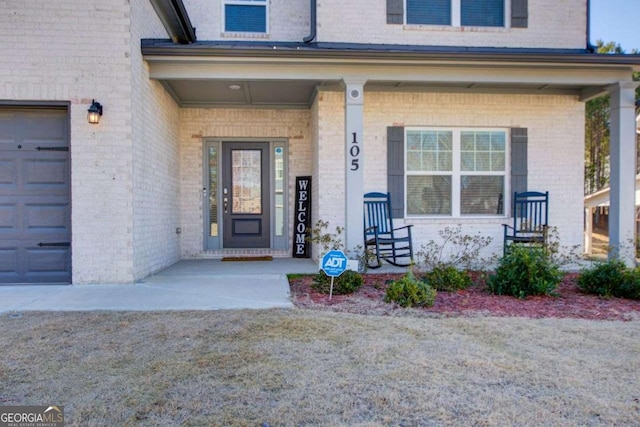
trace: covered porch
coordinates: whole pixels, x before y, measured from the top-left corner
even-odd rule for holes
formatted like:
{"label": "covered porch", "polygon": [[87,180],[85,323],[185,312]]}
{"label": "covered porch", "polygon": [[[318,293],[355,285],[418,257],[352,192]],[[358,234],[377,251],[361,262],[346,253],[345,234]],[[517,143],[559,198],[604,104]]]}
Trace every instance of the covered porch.
{"label": "covered porch", "polygon": [[[583,102],[608,91],[612,96],[612,169],[612,218],[610,232],[613,244],[618,245],[634,234],[635,222],[634,210],[625,201],[634,190],[628,183],[635,175],[635,165],[629,165],[629,159],[635,159],[634,83],[631,79],[631,72],[637,64],[626,56],[592,55],[579,52],[557,52],[493,49],[448,49],[380,46],[343,46],[323,44],[291,44],[197,42],[187,45],[176,45],[165,41],[143,40],[143,56],[149,67],[150,78],[159,81],[183,112],[210,117],[219,116],[223,111],[238,120],[250,119],[250,111],[272,117],[289,114],[297,115],[300,139],[309,145],[297,152],[288,152],[290,165],[301,164],[297,170],[290,169],[284,184],[289,207],[285,212],[286,241],[292,242],[293,184],[297,175],[309,175],[313,177],[312,216],[315,220],[331,218],[332,225],[344,225],[346,248],[362,246],[362,195],[369,190],[384,190],[385,180],[371,179],[371,168],[377,168],[381,154],[374,148],[380,136],[371,132],[373,117],[383,117],[387,97],[446,100],[448,96],[464,100],[466,96],[486,101],[470,103],[472,109],[492,108],[505,97],[545,97]],[[468,119],[471,115],[482,116],[482,110],[466,111],[469,105],[448,106],[452,118],[456,112],[470,122],[481,123],[481,119]],[[193,132],[189,128],[182,137],[193,139],[222,138],[230,136]],[[391,126],[408,122],[407,115],[399,110],[388,114]],[[191,233],[194,241],[204,230],[192,221],[183,225],[183,232]],[[520,126],[522,119],[509,117],[506,111],[501,123],[507,126]],[[546,180],[535,178],[535,162],[528,167],[532,172],[531,185],[545,185]],[[325,151],[339,139],[341,154]],[[327,121],[324,114],[335,114],[340,104],[339,120]],[[443,226],[443,220],[427,222],[419,219],[426,226]],[[186,256],[203,256],[194,245]],[[244,123],[247,132],[242,137],[251,137],[252,123]],[[617,255],[626,260],[631,260],[631,254],[623,250]],[[544,131],[538,128],[536,137],[543,141]],[[283,138],[295,141],[295,130]],[[569,162],[583,156],[575,152]],[[284,256],[290,249],[285,247],[278,253]],[[579,212],[571,220],[579,222]],[[556,206],[561,206],[564,201],[558,200]],[[481,228],[483,224],[471,222]]]}

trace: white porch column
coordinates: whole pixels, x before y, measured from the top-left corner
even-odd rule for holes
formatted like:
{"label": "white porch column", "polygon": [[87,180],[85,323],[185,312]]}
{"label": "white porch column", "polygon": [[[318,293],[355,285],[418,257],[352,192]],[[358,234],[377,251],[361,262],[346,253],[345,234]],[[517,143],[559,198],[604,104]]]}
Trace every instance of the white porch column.
{"label": "white porch column", "polygon": [[363,234],[363,210],[364,176],[363,172],[364,164],[363,133],[363,109],[364,105],[363,98],[363,89],[366,79],[362,78],[345,78],[345,151],[346,165],[345,188],[345,234],[346,240],[344,248],[348,251],[364,245]]}
{"label": "white porch column", "polygon": [[606,89],[612,94],[610,104],[611,108],[610,117],[611,121],[610,136],[610,200],[609,223],[609,243],[612,249],[609,257],[618,258],[630,266],[635,266],[634,234],[635,228],[635,189],[636,155],[635,94],[635,89],[638,83],[630,81],[624,81],[610,86]]}

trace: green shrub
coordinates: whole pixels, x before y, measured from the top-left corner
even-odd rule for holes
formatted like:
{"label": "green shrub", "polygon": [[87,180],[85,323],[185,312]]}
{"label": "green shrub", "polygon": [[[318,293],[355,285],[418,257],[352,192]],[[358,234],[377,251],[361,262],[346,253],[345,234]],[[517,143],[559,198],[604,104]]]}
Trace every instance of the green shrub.
{"label": "green shrub", "polygon": [[391,283],[387,289],[385,297],[385,302],[394,302],[402,307],[423,306],[433,306],[437,294],[436,290],[424,282],[417,280],[412,272],[408,272],[405,276]]}
{"label": "green shrub", "polygon": [[578,280],[578,286],[584,293],[599,295],[605,297],[617,297],[633,299],[640,299],[640,270],[627,268],[623,262],[618,260],[608,260],[610,261],[598,263],[593,267],[583,270]]}
{"label": "green shrub", "polygon": [[524,298],[531,295],[552,295],[563,276],[558,266],[551,258],[548,252],[541,248],[518,245],[511,245],[505,256],[500,261],[495,273],[489,276],[487,283],[487,288],[491,293],[499,295],[509,295],[519,298]]}
{"label": "green shrub", "polygon": [[425,273],[424,278],[425,282],[438,291],[442,291],[455,292],[469,287],[472,282],[466,271],[457,270],[454,266],[440,266],[433,268],[432,271]]}
{"label": "green shrub", "polygon": [[623,283],[626,270],[626,266],[622,261],[615,260],[599,263],[593,267],[582,270],[580,277],[578,279],[578,287],[584,292],[590,294],[594,294],[606,297],[610,297],[614,295],[614,289],[619,288]]}
{"label": "green shrub", "polygon": [[[333,293],[335,295],[341,295],[353,293],[359,289],[363,284],[363,279],[360,273],[350,270],[346,270],[339,276],[334,278]],[[324,271],[320,271],[314,278],[311,287],[315,290],[321,293],[329,294],[331,285],[331,277],[327,276]]]}

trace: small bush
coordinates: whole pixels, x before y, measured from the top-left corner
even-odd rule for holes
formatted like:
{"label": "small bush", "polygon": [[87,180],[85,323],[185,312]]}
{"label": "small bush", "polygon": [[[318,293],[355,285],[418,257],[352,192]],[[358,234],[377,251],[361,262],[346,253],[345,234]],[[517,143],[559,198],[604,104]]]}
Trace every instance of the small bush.
{"label": "small bush", "polygon": [[[333,294],[338,295],[350,294],[358,290],[363,284],[363,279],[360,273],[350,270],[346,270],[339,276],[334,278]],[[321,293],[329,294],[331,285],[331,277],[327,276],[324,271],[320,271],[315,277],[311,286],[313,289]]]}
{"label": "small bush", "polygon": [[439,291],[455,292],[469,287],[472,282],[466,271],[457,270],[454,266],[439,266],[441,267],[436,267],[431,271],[424,274],[424,279],[427,284]]}
{"label": "small bush", "polygon": [[387,289],[385,297],[385,302],[394,302],[403,307],[421,306],[428,307],[433,305],[437,294],[436,290],[424,282],[416,279],[412,272],[408,272],[405,276],[391,283]]}
{"label": "small bush", "polygon": [[499,295],[509,295],[519,298],[524,298],[531,295],[551,295],[563,277],[558,265],[553,262],[548,252],[541,248],[518,245],[511,245],[506,255],[500,260],[495,274],[490,275],[487,281],[487,288],[491,293]]}
{"label": "small bush", "polygon": [[594,267],[583,270],[578,280],[578,286],[584,293],[600,295],[607,298],[614,297],[618,297],[632,299],[640,299],[640,270],[636,269],[628,269],[622,261],[616,260],[610,260],[610,261],[599,263]]}

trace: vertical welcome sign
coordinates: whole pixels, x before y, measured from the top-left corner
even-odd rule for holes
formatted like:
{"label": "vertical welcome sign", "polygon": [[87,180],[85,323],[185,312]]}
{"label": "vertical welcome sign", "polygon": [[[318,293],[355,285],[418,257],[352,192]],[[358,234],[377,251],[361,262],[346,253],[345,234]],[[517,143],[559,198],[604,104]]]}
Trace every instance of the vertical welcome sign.
{"label": "vertical welcome sign", "polygon": [[293,257],[298,258],[310,258],[310,243],[307,241],[308,233],[311,227],[311,176],[304,176],[302,177],[296,177],[295,206],[293,248]]}

